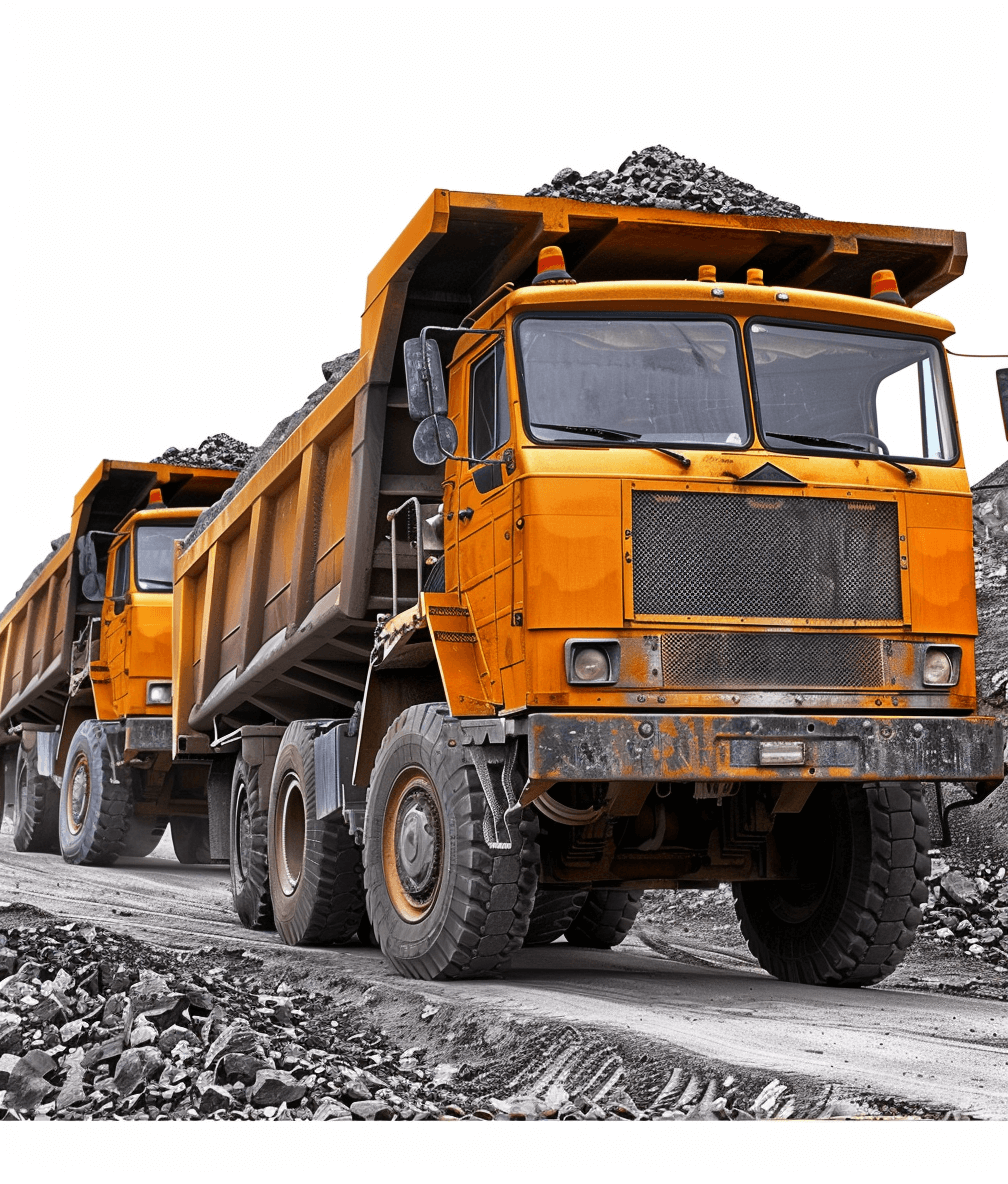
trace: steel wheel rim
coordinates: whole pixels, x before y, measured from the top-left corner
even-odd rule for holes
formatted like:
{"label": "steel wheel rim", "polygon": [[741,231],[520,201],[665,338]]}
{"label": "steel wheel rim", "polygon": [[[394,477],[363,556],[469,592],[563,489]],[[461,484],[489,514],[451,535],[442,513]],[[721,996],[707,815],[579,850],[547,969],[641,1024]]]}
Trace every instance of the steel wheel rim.
{"label": "steel wheel rim", "polygon": [[444,828],[438,795],[432,782],[423,770],[412,768],[403,771],[397,779],[387,802],[382,826],[382,860],[385,883],[392,905],[403,920],[415,924],[428,913],[437,899],[443,876]]}
{"label": "steel wheel rim", "polygon": [[243,885],[248,877],[252,845],[251,834],[251,819],[246,786],[241,782],[235,808],[235,835],[234,854],[235,868],[239,884]]}
{"label": "steel wheel rim", "polygon": [[72,834],[79,834],[83,827],[89,808],[91,788],[88,762],[85,756],[80,756],[73,766],[66,803],[66,814],[68,826]]}
{"label": "steel wheel rim", "polygon": [[286,775],[281,785],[277,804],[274,831],[277,871],[281,889],[285,896],[292,896],[297,888],[303,871],[306,840],[306,813],[300,783],[295,773],[291,772]]}

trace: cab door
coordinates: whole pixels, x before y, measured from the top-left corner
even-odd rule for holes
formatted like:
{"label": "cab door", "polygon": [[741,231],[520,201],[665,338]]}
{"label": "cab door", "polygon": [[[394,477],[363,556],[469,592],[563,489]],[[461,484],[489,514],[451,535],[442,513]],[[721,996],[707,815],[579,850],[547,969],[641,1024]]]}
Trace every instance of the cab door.
{"label": "cab door", "polygon": [[126,657],[129,626],[130,604],[131,539],[127,536],[110,554],[109,564],[110,578],[107,585],[102,617],[102,648],[104,652],[104,664],[107,668],[116,714],[121,715],[128,688],[128,674]]}
{"label": "cab door", "polygon": [[477,463],[492,458],[504,458],[512,432],[503,342],[498,342],[473,360],[468,369],[465,450],[472,461],[459,465],[455,520],[457,533],[459,589],[468,602],[488,670],[488,685],[484,689],[490,703],[503,704],[502,668],[514,664],[514,645],[520,645],[521,631],[512,627],[513,587],[512,542],[514,515],[514,487],[506,466]]}

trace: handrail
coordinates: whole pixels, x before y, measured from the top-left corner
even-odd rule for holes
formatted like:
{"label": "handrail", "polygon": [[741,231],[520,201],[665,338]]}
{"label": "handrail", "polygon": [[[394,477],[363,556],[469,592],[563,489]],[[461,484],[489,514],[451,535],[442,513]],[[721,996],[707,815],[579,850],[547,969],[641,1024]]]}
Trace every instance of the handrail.
{"label": "handrail", "polygon": [[396,520],[398,515],[411,504],[414,508],[416,528],[417,570],[417,600],[418,604],[422,585],[423,562],[422,524],[420,514],[420,505],[418,497],[413,496],[396,508],[387,512],[387,519],[391,524],[392,578],[392,618],[398,614],[398,566]]}

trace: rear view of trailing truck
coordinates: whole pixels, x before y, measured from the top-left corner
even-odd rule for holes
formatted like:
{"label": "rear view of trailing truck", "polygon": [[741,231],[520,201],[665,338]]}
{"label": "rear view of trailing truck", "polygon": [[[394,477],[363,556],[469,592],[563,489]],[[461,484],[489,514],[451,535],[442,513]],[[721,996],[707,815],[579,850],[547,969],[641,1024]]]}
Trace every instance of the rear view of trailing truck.
{"label": "rear view of trailing truck", "polygon": [[497,972],[524,942],[615,946],[631,927],[643,888],[733,884],[740,925],[761,965],[785,980],[854,985],[878,981],[901,960],[919,923],[930,844],[924,785],[956,780],[978,801],[1003,779],[1003,738],[997,721],[976,716],[971,505],[943,344],[953,326],[912,306],[963,272],[966,242],[960,233],[806,220],[752,218],[436,191],[369,277],[359,362],[175,562],[174,739],[177,760],[230,760],[234,773],[210,785],[210,848],[229,857],[237,911],[246,925],[275,924],[289,944],[343,940],[371,931],[400,972],[426,978]]}
{"label": "rear view of trailing truck", "polygon": [[156,846],[170,821],[175,852],[184,863],[208,860],[205,784],[209,767],[171,768],[171,695],[172,565],[175,541],[190,531],[201,508],[213,502],[234,481],[235,472],[102,460],[76,497],[70,533],[0,620],[0,724],[2,728],[6,811],[13,819],[15,847],[23,851],[57,852],[73,863],[111,863],[119,854],[145,856]]}

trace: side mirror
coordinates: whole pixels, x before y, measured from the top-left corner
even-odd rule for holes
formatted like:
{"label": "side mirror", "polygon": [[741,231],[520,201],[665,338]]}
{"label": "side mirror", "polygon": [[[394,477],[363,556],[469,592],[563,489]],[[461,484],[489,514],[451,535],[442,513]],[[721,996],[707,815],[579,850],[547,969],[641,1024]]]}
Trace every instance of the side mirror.
{"label": "side mirror", "polygon": [[443,414],[432,414],[422,420],[416,430],[413,443],[414,454],[422,464],[433,466],[443,463],[446,458],[454,456],[458,445],[458,436],[454,423]]}
{"label": "side mirror", "polygon": [[104,597],[104,583],[98,571],[97,554],[93,534],[88,532],[77,542],[78,556],[78,569],[82,578],[80,588],[82,596],[89,601],[101,601]]}
{"label": "side mirror", "polygon": [[1008,439],[1008,368],[1003,368],[996,371],[997,380],[1002,414],[1006,435]]}
{"label": "side mirror", "polygon": [[404,355],[409,411],[411,418],[418,422],[432,415],[446,416],[448,408],[440,352],[436,342],[428,337],[425,341],[425,352],[421,347],[421,338],[409,339],[404,344]]}

